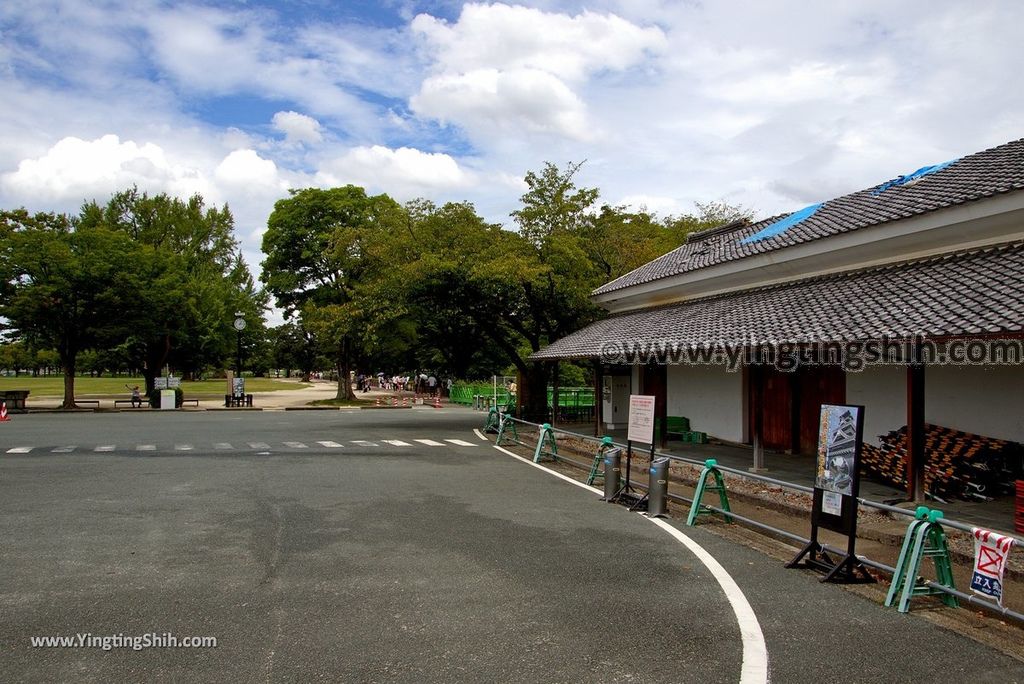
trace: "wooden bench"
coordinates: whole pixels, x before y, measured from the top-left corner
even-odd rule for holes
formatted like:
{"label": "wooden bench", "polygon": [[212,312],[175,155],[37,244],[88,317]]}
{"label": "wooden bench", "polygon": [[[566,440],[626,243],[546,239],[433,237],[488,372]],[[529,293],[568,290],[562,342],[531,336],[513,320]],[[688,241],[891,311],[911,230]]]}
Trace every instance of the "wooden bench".
{"label": "wooden bench", "polygon": [[0,401],[5,402],[9,412],[15,412],[26,413],[27,409],[26,405],[27,397],[31,391],[27,390],[2,390],[0,393]]}
{"label": "wooden bench", "polygon": [[253,407],[253,394],[247,394],[243,396],[237,395],[225,395],[225,407]]}
{"label": "wooden bench", "polygon": [[76,398],[73,402],[77,405],[82,404],[91,404],[98,408],[99,408],[100,400],[94,399],[80,399]]}
{"label": "wooden bench", "polygon": [[199,400],[197,399],[183,399],[182,401],[182,405],[189,404],[194,406],[199,407]]}
{"label": "wooden bench", "polygon": [[[131,407],[133,400],[129,399],[118,399],[114,401],[115,408],[121,405],[127,405]],[[147,404],[146,400],[142,400],[142,406],[136,408],[144,408]]]}

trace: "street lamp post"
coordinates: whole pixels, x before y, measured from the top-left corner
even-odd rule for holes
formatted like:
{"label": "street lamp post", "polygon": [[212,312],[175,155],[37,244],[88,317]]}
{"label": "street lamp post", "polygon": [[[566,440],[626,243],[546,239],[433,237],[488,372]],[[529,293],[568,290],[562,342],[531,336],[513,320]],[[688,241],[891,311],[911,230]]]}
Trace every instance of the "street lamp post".
{"label": "street lamp post", "polygon": [[244,312],[238,311],[234,320],[233,325],[237,332],[236,377],[242,378],[242,332],[246,326],[246,321],[244,317]]}

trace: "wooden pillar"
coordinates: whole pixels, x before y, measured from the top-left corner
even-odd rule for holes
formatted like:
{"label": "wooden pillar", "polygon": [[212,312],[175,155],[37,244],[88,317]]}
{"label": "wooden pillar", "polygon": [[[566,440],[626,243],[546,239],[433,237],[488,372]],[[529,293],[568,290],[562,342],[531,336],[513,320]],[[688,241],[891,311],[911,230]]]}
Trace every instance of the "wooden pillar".
{"label": "wooden pillar", "polygon": [[559,402],[559,365],[558,361],[554,361],[552,365],[552,397],[550,422],[553,427],[555,425],[557,418]]}
{"label": "wooden pillar", "polygon": [[764,397],[764,366],[749,365],[750,401],[753,453],[753,461],[750,472],[762,472],[766,470],[762,439],[763,423],[763,416],[762,405]]}
{"label": "wooden pillar", "polygon": [[910,500],[916,502],[924,501],[924,487],[925,457],[924,442],[925,404],[925,367],[921,360],[921,350],[919,344],[915,343],[912,350],[912,357],[907,369],[907,397],[906,404],[907,412],[906,453],[905,471],[907,475],[907,492]]}
{"label": "wooden pillar", "polygon": [[603,367],[599,360],[594,365],[594,402],[595,400],[594,413],[595,420],[594,437],[602,437],[603,399]]}

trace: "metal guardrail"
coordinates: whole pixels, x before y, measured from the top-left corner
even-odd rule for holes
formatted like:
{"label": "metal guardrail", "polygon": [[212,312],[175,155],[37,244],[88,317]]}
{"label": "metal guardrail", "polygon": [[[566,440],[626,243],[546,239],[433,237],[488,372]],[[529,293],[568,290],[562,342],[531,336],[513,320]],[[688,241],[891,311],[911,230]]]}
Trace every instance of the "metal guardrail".
{"label": "metal guardrail", "polygon": [[[1005,617],[1024,622],[1024,615],[972,594],[968,594],[946,586],[924,579],[925,585],[956,597],[973,606],[980,607]],[[808,543],[809,539],[793,533],[711,505],[701,503],[702,507],[720,514],[725,514],[746,524],[801,544]],[[750,480],[754,480],[813,495],[813,488],[717,464],[717,469]],[[914,517],[913,511],[858,497],[858,504],[867,507],[910,518]],[[663,452],[656,449],[653,453],[653,457],[661,457],[699,467],[704,467],[705,461]],[[863,564],[892,575],[896,574],[897,569],[859,554],[856,558]],[[551,426],[553,432],[597,444],[602,443],[600,438]],[[948,518],[942,518],[941,525],[972,534],[975,526]],[[567,462],[586,471],[591,465],[559,454],[559,460]],[[506,418],[519,424],[540,430],[542,425],[513,417]],[[677,502],[692,504],[692,499],[669,492],[668,498]],[[999,530],[993,530],[1000,534],[1013,537],[1018,545],[1024,545],[1024,539],[1019,535]],[[823,543],[824,550],[841,555],[846,551]],[[640,482],[630,483],[639,489],[646,490],[647,486]],[[625,449],[628,445],[612,441],[612,445]],[[515,438],[515,443],[528,448],[527,443]],[[644,450],[644,455],[652,453]]]}

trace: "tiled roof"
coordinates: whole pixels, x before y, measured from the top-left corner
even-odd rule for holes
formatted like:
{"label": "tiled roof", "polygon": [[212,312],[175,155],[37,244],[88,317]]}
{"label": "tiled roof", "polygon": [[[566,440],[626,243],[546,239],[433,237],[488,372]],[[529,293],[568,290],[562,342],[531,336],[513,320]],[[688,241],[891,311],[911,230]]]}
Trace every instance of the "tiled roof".
{"label": "tiled roof", "polygon": [[1024,331],[1024,241],[883,267],[817,277],[700,299],[684,303],[610,317],[559,340],[533,355],[532,359],[599,358],[606,343],[652,343],[683,346],[720,344],[734,346],[892,339],[921,334],[929,338],[986,336],[1008,334],[1018,338]]}
{"label": "tiled roof", "polygon": [[758,254],[764,253],[878,224],[907,218],[1003,193],[1024,189],[1024,138],[962,158],[943,168],[905,184],[884,183],[862,191],[827,201],[812,215],[778,235],[748,242],[743,241],[786,217],[774,217],[746,226],[740,226],[735,231],[686,244],[595,290],[593,294],[598,295]]}

